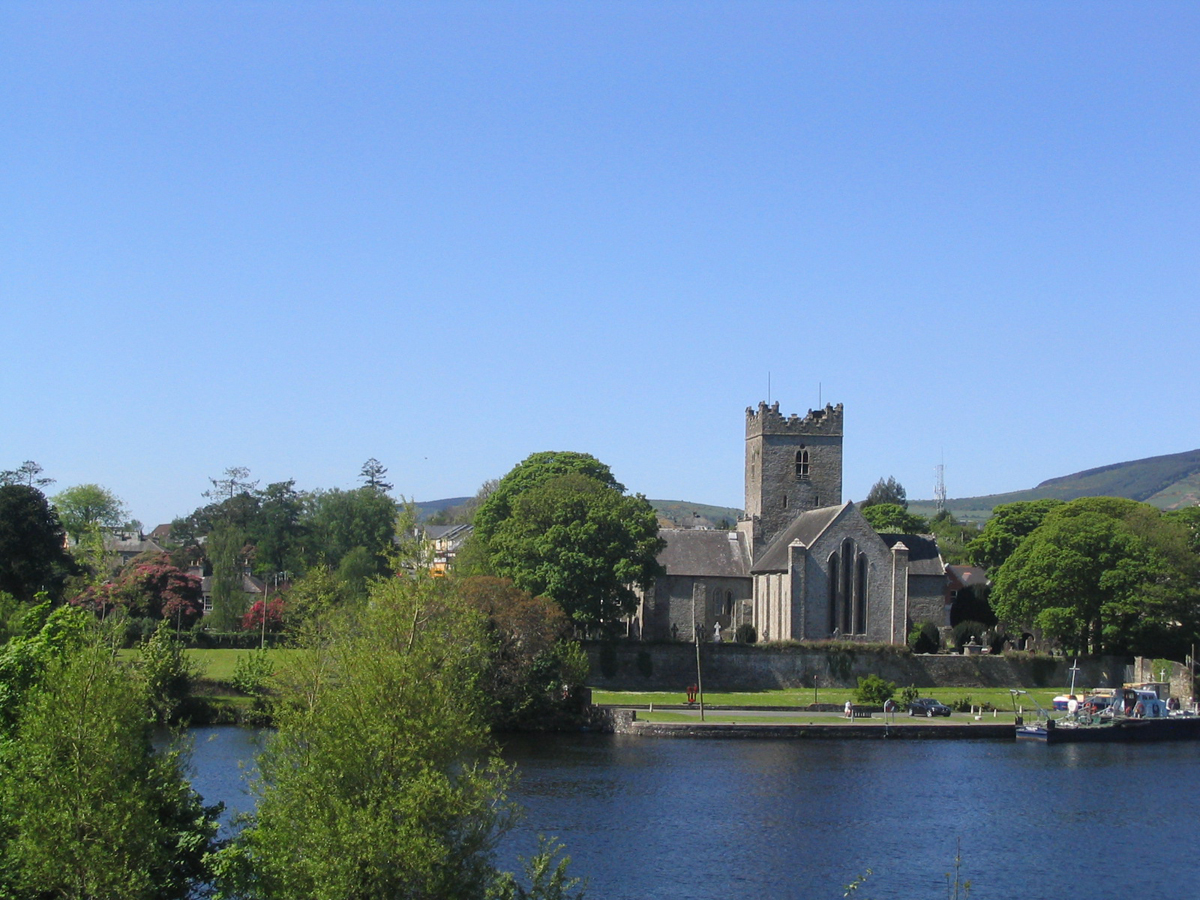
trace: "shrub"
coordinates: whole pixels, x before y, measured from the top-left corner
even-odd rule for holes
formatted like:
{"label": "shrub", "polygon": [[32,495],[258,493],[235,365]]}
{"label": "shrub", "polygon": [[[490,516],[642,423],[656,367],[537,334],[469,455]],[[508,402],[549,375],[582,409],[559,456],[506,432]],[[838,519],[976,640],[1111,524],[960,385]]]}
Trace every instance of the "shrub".
{"label": "shrub", "polygon": [[757,633],[755,627],[750,623],[744,623],[737,628],[735,635],[735,639],[738,643],[753,644],[757,642]]}
{"label": "shrub", "polygon": [[919,692],[915,685],[910,685],[901,690],[900,704],[905,708],[919,698]]}
{"label": "shrub", "polygon": [[909,643],[913,653],[937,653],[941,648],[940,634],[936,625],[930,622],[916,623],[909,635]]}
{"label": "shrub", "polygon": [[267,682],[273,673],[273,668],[266,652],[259,650],[238,657],[235,666],[231,682],[236,689],[250,696],[258,696],[265,693]]}
{"label": "shrub", "polygon": [[186,702],[199,675],[199,667],[185,656],[182,644],[175,636],[165,620],[161,620],[148,641],[140,645],[137,668],[146,690],[149,702],[159,723],[164,724],[173,721],[181,706]]}
{"label": "shrub", "polygon": [[894,696],[896,688],[895,682],[886,681],[876,674],[872,674],[864,677],[860,676],[854,696],[855,702],[867,705],[882,705]]}

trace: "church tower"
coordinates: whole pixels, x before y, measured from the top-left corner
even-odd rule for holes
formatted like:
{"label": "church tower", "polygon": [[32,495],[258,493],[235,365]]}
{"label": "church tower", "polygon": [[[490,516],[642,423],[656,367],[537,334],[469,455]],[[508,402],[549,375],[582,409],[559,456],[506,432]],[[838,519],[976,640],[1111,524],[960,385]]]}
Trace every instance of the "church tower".
{"label": "church tower", "polygon": [[779,415],[779,402],[769,405],[761,401],[758,407],[746,409],[745,520],[751,543],[751,554],[755,557],[801,513],[810,509],[840,505],[842,501],[842,470],[843,404],[810,411],[805,417]]}

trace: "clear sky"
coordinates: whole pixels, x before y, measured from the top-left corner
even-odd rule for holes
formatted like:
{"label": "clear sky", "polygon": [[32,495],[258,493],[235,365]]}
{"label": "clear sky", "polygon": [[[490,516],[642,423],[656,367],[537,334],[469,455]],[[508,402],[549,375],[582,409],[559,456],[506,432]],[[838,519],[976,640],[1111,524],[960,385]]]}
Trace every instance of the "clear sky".
{"label": "clear sky", "polygon": [[353,487],[364,459],[378,457],[401,494],[421,501],[470,494],[536,450],[583,450],[605,461],[628,489],[655,497],[741,507],[745,408],[769,397],[799,415],[825,401],[845,404],[845,498],[861,500],[878,477],[895,475],[914,499],[930,497],[940,461],[950,497],[1014,490],[1089,467],[1200,447],[1197,341],[1200,310],[1200,5],[1193,2],[465,3],[50,3],[7,0],[0,20],[0,469],[34,459],[63,487],[94,481],[116,492],[148,527],[191,511],[223,468],[246,465],[264,483],[294,478],[299,488]]}

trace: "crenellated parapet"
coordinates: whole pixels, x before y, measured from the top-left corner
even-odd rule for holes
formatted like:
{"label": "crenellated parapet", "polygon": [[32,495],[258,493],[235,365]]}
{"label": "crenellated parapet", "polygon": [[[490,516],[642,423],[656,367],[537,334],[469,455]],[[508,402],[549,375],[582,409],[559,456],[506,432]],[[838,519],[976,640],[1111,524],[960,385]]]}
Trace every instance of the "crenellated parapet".
{"label": "crenellated parapet", "polygon": [[811,410],[803,417],[793,414],[786,417],[780,414],[778,401],[769,405],[765,402],[760,402],[757,409],[749,406],[746,410],[746,438],[764,435],[787,435],[808,436],[812,435],[843,436],[843,404],[827,404],[823,409]]}

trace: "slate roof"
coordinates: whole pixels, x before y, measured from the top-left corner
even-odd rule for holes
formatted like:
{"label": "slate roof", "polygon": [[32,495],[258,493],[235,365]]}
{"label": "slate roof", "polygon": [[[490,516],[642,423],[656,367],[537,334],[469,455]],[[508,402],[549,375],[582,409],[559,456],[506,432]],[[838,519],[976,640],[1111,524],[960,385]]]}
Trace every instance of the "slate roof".
{"label": "slate roof", "polygon": [[473,526],[468,524],[458,524],[456,525],[423,525],[426,538],[430,540],[437,540],[443,538],[451,540],[462,540],[473,530]]}
{"label": "slate roof", "polygon": [[944,576],[945,566],[933,535],[881,534],[880,536],[890,550],[897,542],[903,542],[909,551],[909,575]]}
{"label": "slate roof", "polygon": [[742,536],[736,532],[699,530],[693,529],[662,529],[659,534],[666,542],[666,547],[657,557],[658,561],[666,570],[667,575],[705,576],[712,577],[749,577],[750,572],[748,551]]}
{"label": "slate roof", "polygon": [[824,507],[803,512],[773,541],[754,563],[753,572],[771,572],[786,571],[789,563],[788,548],[793,542],[798,541],[809,548],[829,526],[852,503],[848,502],[838,506]]}
{"label": "slate roof", "polygon": [[987,585],[989,581],[985,568],[973,566],[946,565],[946,573],[955,584],[951,587],[960,588],[978,585]]}

